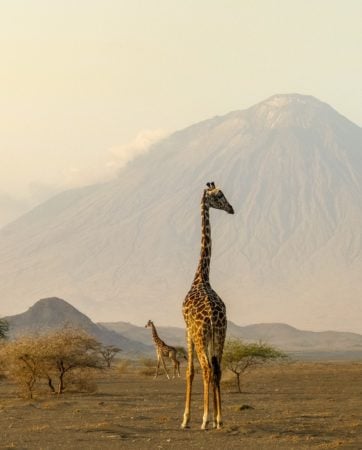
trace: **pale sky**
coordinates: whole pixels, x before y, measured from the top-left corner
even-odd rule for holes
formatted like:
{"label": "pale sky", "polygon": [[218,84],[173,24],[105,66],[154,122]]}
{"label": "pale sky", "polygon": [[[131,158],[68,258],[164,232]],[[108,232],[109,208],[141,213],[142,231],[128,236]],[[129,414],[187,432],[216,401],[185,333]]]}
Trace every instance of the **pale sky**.
{"label": "pale sky", "polygon": [[115,173],[115,168],[124,163],[135,154],[146,151],[148,143],[171,132],[216,115],[223,115],[233,110],[244,109],[277,93],[296,93],[312,95],[328,103],[352,121],[362,127],[362,0],[61,0],[0,0],[0,226],[59,190],[105,179]]}

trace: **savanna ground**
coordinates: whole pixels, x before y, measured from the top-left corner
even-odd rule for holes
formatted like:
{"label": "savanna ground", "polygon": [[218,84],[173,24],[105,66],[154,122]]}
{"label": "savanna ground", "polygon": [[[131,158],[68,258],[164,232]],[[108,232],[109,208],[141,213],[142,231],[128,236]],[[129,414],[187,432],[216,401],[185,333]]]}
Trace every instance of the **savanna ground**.
{"label": "savanna ground", "polygon": [[224,429],[201,431],[202,405],[201,375],[195,376],[192,410],[191,429],[181,430],[180,425],[183,411],[185,383],[183,365],[182,378],[169,381],[162,375],[156,380],[149,376],[141,375],[136,367],[131,367],[124,373],[115,368],[97,373],[98,390],[92,393],[65,393],[59,396],[42,393],[30,401],[16,397],[16,386],[4,381],[0,381],[0,449],[149,449],[298,449],[328,449],[332,448],[353,449],[362,449],[362,363],[342,362],[293,362],[282,365],[256,368],[243,376],[243,394],[237,393],[235,387],[226,376],[222,384]]}

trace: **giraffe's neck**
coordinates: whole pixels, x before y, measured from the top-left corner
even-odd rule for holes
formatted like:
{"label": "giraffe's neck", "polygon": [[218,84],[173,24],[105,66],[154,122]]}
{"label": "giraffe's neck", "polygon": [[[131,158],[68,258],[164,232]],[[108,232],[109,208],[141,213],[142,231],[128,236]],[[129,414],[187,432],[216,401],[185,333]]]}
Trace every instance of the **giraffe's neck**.
{"label": "giraffe's neck", "polygon": [[204,283],[208,283],[209,281],[210,262],[211,256],[211,229],[209,215],[209,207],[205,200],[205,193],[202,198],[201,205],[201,213],[202,225],[201,230],[202,234],[201,241],[201,249],[200,258],[197,270],[194,279],[194,284]]}
{"label": "giraffe's neck", "polygon": [[153,339],[156,345],[158,346],[162,344],[163,344],[162,340],[160,339],[158,335],[155,327],[153,323],[152,324],[152,333]]}

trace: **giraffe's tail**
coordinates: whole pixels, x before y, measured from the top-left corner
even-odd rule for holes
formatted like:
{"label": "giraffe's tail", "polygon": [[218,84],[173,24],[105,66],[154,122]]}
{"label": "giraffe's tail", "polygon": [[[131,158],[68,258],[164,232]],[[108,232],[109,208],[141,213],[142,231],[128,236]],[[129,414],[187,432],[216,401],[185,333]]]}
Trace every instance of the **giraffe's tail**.
{"label": "giraffe's tail", "polygon": [[212,356],[211,360],[212,376],[212,380],[215,387],[219,388],[220,386],[221,371],[219,362],[216,356]]}
{"label": "giraffe's tail", "polygon": [[211,358],[212,381],[214,387],[218,388],[220,387],[221,371],[220,363],[216,355],[215,348],[215,331],[213,323],[211,319],[211,340],[209,344],[209,362]]}

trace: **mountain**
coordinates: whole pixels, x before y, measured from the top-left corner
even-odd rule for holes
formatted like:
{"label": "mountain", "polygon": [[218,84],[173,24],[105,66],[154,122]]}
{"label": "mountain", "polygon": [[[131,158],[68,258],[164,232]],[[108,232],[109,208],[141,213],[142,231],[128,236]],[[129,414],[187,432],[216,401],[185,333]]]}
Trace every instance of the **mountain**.
{"label": "mountain", "polygon": [[65,326],[70,326],[84,330],[105,345],[115,345],[122,349],[122,355],[134,356],[154,352],[153,346],[141,343],[127,338],[100,325],[93,323],[90,319],[64,300],[59,298],[46,298],[38,301],[25,312],[17,315],[6,317],[9,327],[9,338],[15,338],[24,335],[40,334],[50,332]]}
{"label": "mountain", "polygon": [[220,211],[211,211],[213,250],[211,265],[211,283],[226,303],[229,319],[237,323],[284,322],[299,328],[319,330],[326,329],[361,332],[362,253],[361,249],[362,197],[362,129],[316,98],[294,94],[274,96],[250,108],[207,120],[177,132],[155,145],[150,152],[137,158],[120,171],[118,178],[106,183],[65,192],[42,204],[0,231],[1,314],[13,314],[29,306],[39,297],[62,296],[97,321],[127,321],[141,325],[151,318],[160,325],[182,325],[181,305],[191,283],[200,252],[200,200],[206,181],[215,181],[223,190],[237,214],[229,216]]}
{"label": "mountain", "polygon": [[[253,342],[262,341],[274,346],[284,351],[304,355],[310,355],[315,354],[317,358],[323,354],[328,354],[328,356],[335,359],[346,358],[356,358],[360,359],[362,355],[362,335],[356,333],[331,331],[317,332],[305,330],[300,330],[286,324],[280,323],[265,323],[240,326],[230,321],[228,323],[227,338],[239,338],[245,341]],[[130,339],[146,344],[150,342],[150,333],[148,329],[124,322],[101,323],[101,325],[108,329],[115,331]],[[184,328],[156,326],[159,335],[166,343],[176,346],[186,346]]]}
{"label": "mountain", "polygon": [[[146,356],[154,356],[154,347],[150,329],[125,322],[95,323],[65,300],[58,298],[46,298],[38,301],[24,313],[5,318],[9,324],[10,338],[15,338],[23,335],[42,334],[67,326],[83,329],[105,345],[116,345],[122,349],[122,356],[130,358]],[[240,338],[245,341],[263,341],[275,346],[284,351],[305,355],[326,353],[333,358],[339,358],[342,353],[344,358],[351,357],[362,356],[362,335],[354,333],[329,331],[323,332],[315,332],[297,329],[288,325],[280,323],[252,324],[254,325],[240,326],[229,320],[228,325],[227,338]],[[157,331],[161,339],[170,345],[186,347],[185,328],[158,326],[156,322]]]}
{"label": "mountain", "polygon": [[263,341],[275,346],[285,351],[305,353],[320,352],[330,353],[342,352],[346,353],[351,352],[359,353],[359,359],[362,355],[362,335],[357,333],[329,331],[317,332],[297,329],[289,325],[281,323],[277,323],[255,324],[241,327],[229,321],[228,328],[228,336],[232,338],[240,338],[247,341]]}

